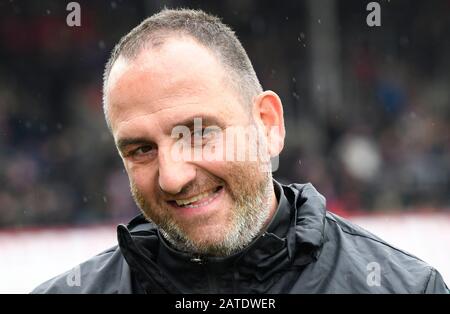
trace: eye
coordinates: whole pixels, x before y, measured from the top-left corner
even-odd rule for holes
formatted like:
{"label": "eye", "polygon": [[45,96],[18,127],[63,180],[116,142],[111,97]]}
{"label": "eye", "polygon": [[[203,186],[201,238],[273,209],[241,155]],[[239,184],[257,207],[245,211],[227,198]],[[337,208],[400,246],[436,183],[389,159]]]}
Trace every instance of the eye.
{"label": "eye", "polygon": [[192,140],[192,144],[195,146],[202,146],[209,138],[207,130],[205,133],[205,129],[200,129],[198,130],[194,130],[191,134]]}
{"label": "eye", "polygon": [[205,128],[203,131],[203,139],[206,141],[210,141],[214,140],[215,141],[221,138],[222,134],[223,134],[223,130],[218,127],[214,126],[212,126]]}
{"label": "eye", "polygon": [[212,128],[205,128],[203,131],[203,137],[206,138],[211,138],[217,131],[216,129]]}
{"label": "eye", "polygon": [[143,154],[147,153],[152,150],[152,147],[149,145],[140,147],[134,151],[139,154],[139,153],[143,153]]}
{"label": "eye", "polygon": [[203,138],[203,135],[204,129],[199,129],[192,132],[192,137],[197,138]]}
{"label": "eye", "polygon": [[202,145],[207,145],[205,144],[211,141],[214,141],[219,138],[222,131],[221,129],[217,127],[213,127],[209,126],[200,130],[196,130],[192,132],[192,141],[193,145],[197,146]]}
{"label": "eye", "polygon": [[131,151],[130,152],[128,155],[133,158],[140,158],[148,156],[154,153],[155,151],[154,147],[151,145],[143,145]]}

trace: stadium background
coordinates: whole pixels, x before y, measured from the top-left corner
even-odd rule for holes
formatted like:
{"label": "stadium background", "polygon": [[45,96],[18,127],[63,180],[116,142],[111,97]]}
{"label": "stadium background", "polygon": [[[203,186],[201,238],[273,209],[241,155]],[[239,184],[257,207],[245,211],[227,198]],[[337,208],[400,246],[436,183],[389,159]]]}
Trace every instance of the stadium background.
{"label": "stadium background", "polygon": [[104,121],[101,105],[102,70],[113,45],[127,32],[147,16],[166,6],[200,8],[218,15],[235,30],[247,51],[264,88],[276,91],[282,99],[285,108],[287,139],[275,177],[282,182],[312,182],[327,199],[328,209],[362,224],[372,231],[432,264],[450,281],[450,1],[377,1],[381,7],[381,27],[367,27],[367,1],[356,0],[274,1],[81,1],[81,27],[69,27],[66,23],[68,1],[10,1],[0,1],[0,279],[0,292],[26,292],[41,281],[71,267],[114,243],[114,225],[128,220],[138,212],[130,196],[127,178]]}

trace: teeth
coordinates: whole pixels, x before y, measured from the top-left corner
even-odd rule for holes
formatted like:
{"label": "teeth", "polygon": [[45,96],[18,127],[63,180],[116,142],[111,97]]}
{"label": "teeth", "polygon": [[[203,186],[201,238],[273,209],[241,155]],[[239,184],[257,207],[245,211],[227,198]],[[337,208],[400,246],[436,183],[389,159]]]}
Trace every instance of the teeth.
{"label": "teeth", "polygon": [[176,200],[177,205],[179,206],[183,206],[197,201],[207,197],[208,196],[213,194],[215,192],[211,191],[213,192],[208,192],[202,193],[198,195],[188,199],[178,200]]}

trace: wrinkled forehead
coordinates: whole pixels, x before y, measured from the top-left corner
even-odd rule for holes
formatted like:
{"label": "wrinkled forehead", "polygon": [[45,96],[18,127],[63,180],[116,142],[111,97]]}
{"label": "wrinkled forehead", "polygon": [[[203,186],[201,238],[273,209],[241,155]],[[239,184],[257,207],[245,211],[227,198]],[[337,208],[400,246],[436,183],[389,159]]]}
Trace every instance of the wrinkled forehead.
{"label": "wrinkled forehead", "polygon": [[210,50],[188,38],[169,41],[157,50],[145,49],[133,61],[122,57],[118,58],[111,71],[108,85],[105,89],[108,106],[108,114],[114,136],[124,133],[135,132],[137,127],[146,128],[151,124],[174,124],[178,121],[183,121],[184,116],[207,115],[222,118],[232,119],[237,116],[241,118],[246,116],[237,93],[226,71]]}
{"label": "wrinkled forehead", "polygon": [[196,43],[192,38],[173,38],[166,41],[164,45],[155,50],[151,49],[145,49],[137,55],[136,59],[128,60],[122,56],[118,58],[111,70],[108,83],[105,89],[105,98],[107,102],[109,118],[113,129],[120,121],[127,120],[137,115],[149,115],[173,107],[189,104],[200,104],[207,105],[214,102],[231,103],[235,100],[225,98],[231,98],[235,92],[228,82],[229,81],[226,71],[213,53],[208,49]]}

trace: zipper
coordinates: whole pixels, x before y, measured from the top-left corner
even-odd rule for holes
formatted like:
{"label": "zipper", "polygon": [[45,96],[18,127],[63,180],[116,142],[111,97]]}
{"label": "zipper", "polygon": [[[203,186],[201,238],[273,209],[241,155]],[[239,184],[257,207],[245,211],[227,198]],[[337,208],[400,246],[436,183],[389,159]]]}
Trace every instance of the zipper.
{"label": "zipper", "polygon": [[193,263],[198,265],[202,265],[204,262],[202,258],[200,257],[193,257],[189,260]]}
{"label": "zipper", "polygon": [[189,260],[193,263],[200,266],[205,271],[207,279],[208,285],[208,293],[217,293],[218,288],[217,287],[217,281],[208,264],[207,259],[205,259],[199,256],[194,256]]}
{"label": "zipper", "polygon": [[218,291],[217,286],[217,282],[216,278],[213,273],[212,275],[211,273],[209,265],[205,265],[206,272],[208,280],[209,290],[210,293],[217,293]]}

